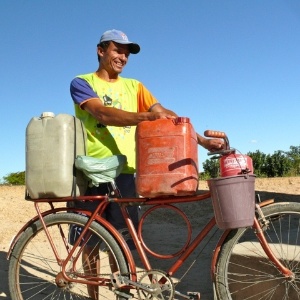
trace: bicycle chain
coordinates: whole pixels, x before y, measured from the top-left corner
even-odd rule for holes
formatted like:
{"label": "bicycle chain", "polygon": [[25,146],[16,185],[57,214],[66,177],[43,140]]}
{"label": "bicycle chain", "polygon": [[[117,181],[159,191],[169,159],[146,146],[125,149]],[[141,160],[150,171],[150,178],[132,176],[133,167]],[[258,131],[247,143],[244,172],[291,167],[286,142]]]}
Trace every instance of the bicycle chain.
{"label": "bicycle chain", "polygon": [[[125,276],[125,277],[130,275],[134,275],[140,273],[144,273],[147,271],[143,270],[145,271],[141,270],[143,271],[138,271],[134,273],[130,272],[124,273],[120,273],[120,276]],[[106,276],[111,276],[112,273],[102,273],[100,274],[97,275]]]}
{"label": "bicycle chain", "polygon": [[[140,280],[144,279],[147,274],[152,275],[156,273],[157,274],[162,277],[165,277],[169,283],[170,287],[168,289],[171,295],[167,296],[166,300],[173,299],[174,291],[175,290],[173,281],[172,280],[167,274],[166,272],[156,269],[152,269],[148,271],[144,270],[138,271],[134,273],[133,272],[129,272],[120,274],[118,274],[118,276],[123,277],[128,277],[131,275],[135,275],[143,273],[143,275],[135,282],[132,281],[128,279],[129,283],[130,284],[131,284],[135,287],[137,291],[145,289],[145,293],[149,293],[150,294],[155,293],[155,291],[147,291],[147,289],[151,289],[149,284],[146,285],[140,282],[142,281]],[[138,299],[140,300],[149,299],[147,298],[142,298],[144,295],[138,292]],[[101,274],[101,276],[112,276],[112,273],[107,273],[105,274]],[[150,296],[153,297],[157,297],[154,295]],[[160,293],[162,292],[160,289]],[[161,294],[160,297],[162,296]],[[155,299],[157,298],[152,298]],[[166,298],[161,298],[164,299]]]}

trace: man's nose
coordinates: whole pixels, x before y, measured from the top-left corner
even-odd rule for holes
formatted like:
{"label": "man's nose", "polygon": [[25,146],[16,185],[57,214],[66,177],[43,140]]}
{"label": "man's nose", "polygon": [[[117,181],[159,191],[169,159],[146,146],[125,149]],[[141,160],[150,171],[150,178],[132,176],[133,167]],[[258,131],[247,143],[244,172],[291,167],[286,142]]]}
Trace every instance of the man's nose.
{"label": "man's nose", "polygon": [[126,54],[124,53],[122,54],[120,54],[120,59],[124,60],[122,61],[127,61],[128,58]]}

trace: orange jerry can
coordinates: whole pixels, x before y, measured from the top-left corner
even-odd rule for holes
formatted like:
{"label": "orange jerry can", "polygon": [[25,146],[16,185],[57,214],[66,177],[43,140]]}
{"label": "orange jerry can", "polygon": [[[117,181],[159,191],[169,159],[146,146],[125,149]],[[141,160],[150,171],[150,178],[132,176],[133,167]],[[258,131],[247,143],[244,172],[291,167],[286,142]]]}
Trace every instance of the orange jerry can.
{"label": "orange jerry can", "polygon": [[198,148],[197,137],[189,118],[183,117],[179,117],[175,119],[160,119],[153,121],[145,121],[138,124],[136,134],[137,159],[136,182],[136,186],[137,192],[140,196],[150,198],[166,195],[175,195],[182,196],[195,194],[198,187]]}

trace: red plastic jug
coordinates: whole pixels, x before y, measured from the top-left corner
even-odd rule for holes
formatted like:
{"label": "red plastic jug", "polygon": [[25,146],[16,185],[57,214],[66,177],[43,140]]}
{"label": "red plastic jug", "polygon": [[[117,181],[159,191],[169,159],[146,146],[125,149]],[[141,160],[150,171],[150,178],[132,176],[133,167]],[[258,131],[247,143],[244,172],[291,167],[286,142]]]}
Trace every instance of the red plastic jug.
{"label": "red plastic jug", "polygon": [[181,117],[174,119],[160,119],[153,121],[145,121],[138,124],[136,134],[137,158],[136,189],[139,195],[150,198],[163,195],[190,195],[196,192],[198,185],[198,150],[197,137],[189,118]]}

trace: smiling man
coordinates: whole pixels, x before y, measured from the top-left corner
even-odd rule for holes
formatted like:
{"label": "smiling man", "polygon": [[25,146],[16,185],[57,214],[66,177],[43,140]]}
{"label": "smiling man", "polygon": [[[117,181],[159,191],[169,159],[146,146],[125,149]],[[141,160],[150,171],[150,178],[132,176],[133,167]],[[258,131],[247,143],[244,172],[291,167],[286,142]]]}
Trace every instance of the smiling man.
{"label": "smiling man", "polygon": [[[116,183],[123,197],[135,197],[135,184],[134,180],[135,166],[135,129],[137,124],[143,121],[151,121],[163,118],[175,118],[176,114],[172,111],[164,108],[139,80],[124,78],[119,75],[128,62],[130,54],[138,54],[141,47],[136,43],[131,42],[124,33],[118,30],[109,30],[104,32],[97,47],[97,53],[99,66],[96,72],[78,76],[72,80],[70,90],[75,106],[75,115],[82,120],[87,131],[88,139],[87,147],[88,155],[97,158],[103,158],[118,154],[126,155],[127,163],[122,172],[116,179]],[[126,226],[122,215],[119,206],[111,202],[106,212],[106,219],[121,232]],[[87,245],[84,250],[83,259],[89,259],[90,263],[85,271],[97,273],[98,251],[93,245]],[[209,150],[216,148],[221,144],[220,140],[208,139],[198,135],[198,143]],[[109,189],[105,183],[97,187],[90,188],[87,195],[101,195],[109,193]],[[137,207],[129,207],[129,213],[136,225],[138,220]],[[98,289],[90,285],[89,290],[90,299],[98,299]],[[90,202],[81,205],[90,210],[94,209],[96,203]],[[128,240],[128,245],[133,249],[132,241]]]}
{"label": "smiling man", "polygon": [[[118,154],[126,155],[127,163],[122,172],[115,181],[123,197],[136,197],[134,180],[135,166],[135,125],[144,120],[153,120],[161,118],[174,118],[177,114],[164,108],[142,83],[133,79],[124,78],[119,75],[127,64],[130,54],[136,54],[141,50],[139,45],[129,41],[127,37],[123,32],[116,30],[109,30],[104,32],[97,47],[99,66],[96,72],[77,76],[71,83],[70,92],[75,105],[75,115],[84,122],[88,137],[87,148],[89,157],[103,158]],[[83,259],[91,262],[85,263],[87,272],[96,274],[99,270],[98,258],[99,249],[95,249],[94,245],[86,245],[83,254]],[[126,226],[118,204],[111,203],[106,212],[106,217],[121,233]],[[91,188],[87,191],[88,195],[101,195],[109,193],[109,188],[106,183],[97,188]],[[89,295],[91,299],[98,299],[98,288],[94,286],[88,286]],[[130,207],[129,212],[136,225],[138,221],[137,207]],[[96,203],[81,203],[81,207],[93,210]],[[127,241],[130,247],[134,248],[132,241]]]}

